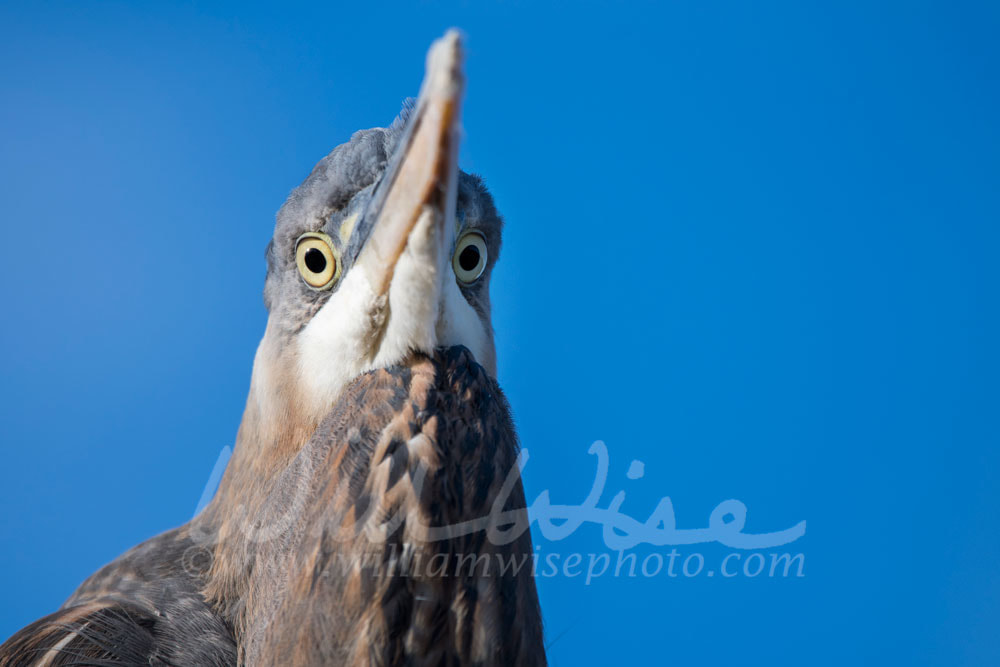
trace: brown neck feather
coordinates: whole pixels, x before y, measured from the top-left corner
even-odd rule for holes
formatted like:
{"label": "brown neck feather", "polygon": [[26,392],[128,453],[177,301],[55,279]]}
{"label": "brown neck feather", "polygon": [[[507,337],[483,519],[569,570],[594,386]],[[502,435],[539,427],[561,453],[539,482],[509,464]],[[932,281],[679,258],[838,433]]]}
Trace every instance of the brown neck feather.
{"label": "brown neck feather", "polygon": [[201,533],[207,536],[213,558],[204,589],[205,596],[235,628],[240,629],[250,596],[249,583],[260,533],[268,527],[254,525],[261,507],[273,490],[276,479],[305,444],[316,429],[320,417],[307,414],[290,370],[295,365],[270,352],[272,348],[266,335],[257,353],[251,386],[233,454],[215,497],[209,507],[195,520]]}

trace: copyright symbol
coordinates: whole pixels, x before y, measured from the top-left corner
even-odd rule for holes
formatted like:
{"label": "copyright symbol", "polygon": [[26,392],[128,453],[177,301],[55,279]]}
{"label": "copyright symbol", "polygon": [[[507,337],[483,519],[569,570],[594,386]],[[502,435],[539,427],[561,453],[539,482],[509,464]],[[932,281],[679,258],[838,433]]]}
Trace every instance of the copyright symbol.
{"label": "copyright symbol", "polygon": [[200,546],[192,546],[185,550],[181,560],[181,565],[184,571],[190,575],[195,576],[203,576],[207,574],[211,567],[214,559],[212,552]]}

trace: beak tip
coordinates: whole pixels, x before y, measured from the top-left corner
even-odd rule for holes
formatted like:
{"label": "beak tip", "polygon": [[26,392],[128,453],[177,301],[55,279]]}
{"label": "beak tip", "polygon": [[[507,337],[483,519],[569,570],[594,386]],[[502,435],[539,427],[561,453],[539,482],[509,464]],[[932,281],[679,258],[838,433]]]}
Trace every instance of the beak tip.
{"label": "beak tip", "polygon": [[440,50],[445,51],[457,60],[461,60],[462,50],[464,39],[462,31],[457,28],[449,28],[442,37],[435,41],[432,46],[432,50]]}
{"label": "beak tip", "polygon": [[445,97],[455,99],[461,97],[464,85],[463,64],[464,57],[463,48],[463,37],[461,31],[452,27],[440,38],[433,43],[427,55],[425,92],[428,96],[439,97]]}

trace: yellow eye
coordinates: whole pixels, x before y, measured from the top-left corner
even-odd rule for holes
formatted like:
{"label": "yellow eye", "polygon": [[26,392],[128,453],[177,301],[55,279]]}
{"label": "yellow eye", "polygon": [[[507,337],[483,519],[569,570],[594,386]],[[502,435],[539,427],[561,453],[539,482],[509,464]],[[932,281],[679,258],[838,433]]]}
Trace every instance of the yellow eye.
{"label": "yellow eye", "polygon": [[332,241],[326,234],[310,232],[303,235],[298,239],[296,249],[296,261],[298,269],[304,281],[311,287],[318,290],[325,290],[331,288],[339,275],[339,264],[334,252]]}
{"label": "yellow eye", "polygon": [[476,281],[485,270],[488,256],[486,242],[483,236],[477,232],[470,232],[459,238],[453,257],[453,269],[459,281],[463,284],[470,284]]}

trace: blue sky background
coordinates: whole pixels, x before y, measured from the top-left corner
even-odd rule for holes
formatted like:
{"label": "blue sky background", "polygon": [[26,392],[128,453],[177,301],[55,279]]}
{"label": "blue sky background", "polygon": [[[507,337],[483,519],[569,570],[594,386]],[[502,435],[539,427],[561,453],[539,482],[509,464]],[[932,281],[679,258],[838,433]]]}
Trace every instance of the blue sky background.
{"label": "blue sky background", "polygon": [[[806,554],[804,578],[733,577],[539,578],[552,664],[983,665],[1000,662],[998,353],[998,224],[1000,220],[1000,8],[991,2],[689,2],[648,4],[535,3],[275,4],[5,2],[0,11],[0,440],[0,637],[58,606],[84,577],[131,545],[189,519],[221,448],[233,442],[266,314],[260,296],[274,211],[317,160],[357,129],[389,123],[419,84],[428,43],[452,24],[468,32],[468,85],[462,167],[485,175],[509,224],[493,286],[500,375],[531,457],[525,474],[529,499],[548,488],[554,503],[582,501],[594,477],[590,443],[604,439],[612,457],[606,502],[624,488],[624,510],[642,520],[662,496],[671,496],[681,528],[704,527],[718,502],[737,497],[749,507],[747,532],[780,530],[806,519],[807,535],[785,549]],[[536,539],[545,553],[606,552],[597,526],[584,527],[562,543]],[[704,553],[708,569],[731,550],[714,545],[680,549]],[[642,479],[625,478],[633,458],[646,463]]]}

